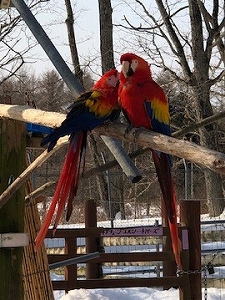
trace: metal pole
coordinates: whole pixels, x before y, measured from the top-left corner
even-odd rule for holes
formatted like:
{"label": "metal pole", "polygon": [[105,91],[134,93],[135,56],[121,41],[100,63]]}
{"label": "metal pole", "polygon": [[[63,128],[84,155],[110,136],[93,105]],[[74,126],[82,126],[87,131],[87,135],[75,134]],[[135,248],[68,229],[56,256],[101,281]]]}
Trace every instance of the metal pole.
{"label": "metal pole", "polygon": [[134,163],[131,163],[131,160],[129,156],[120,143],[118,145],[118,141],[116,139],[108,137],[109,136],[101,136],[104,142],[110,150],[121,167],[122,167],[123,171],[127,177],[132,183],[136,183],[140,181],[142,178],[142,176],[137,169]]}
{"label": "metal pole", "polygon": [[50,270],[55,269],[61,267],[67,266],[75,264],[87,262],[85,261],[93,259],[100,257],[100,256],[99,252],[93,252],[95,253],[90,253],[82,256],[73,258],[58,262],[50,264],[49,263],[49,268]]}

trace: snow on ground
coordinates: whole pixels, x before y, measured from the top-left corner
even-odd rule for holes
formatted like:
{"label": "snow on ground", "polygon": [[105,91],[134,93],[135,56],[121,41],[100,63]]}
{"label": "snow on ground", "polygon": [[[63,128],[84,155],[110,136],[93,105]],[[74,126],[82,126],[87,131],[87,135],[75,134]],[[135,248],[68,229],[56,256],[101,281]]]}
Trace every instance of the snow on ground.
{"label": "snow on ground", "polygon": [[[55,300],[119,300],[163,300],[179,300],[179,291],[175,289],[165,290],[164,291],[151,288],[119,288],[121,289],[113,288],[109,289],[93,289],[89,290],[85,289],[81,289],[69,291],[69,293],[63,296],[62,296],[64,292],[56,291],[54,292]],[[221,300],[225,299],[225,289],[222,290],[214,288],[207,288],[207,300]],[[204,288],[202,291],[203,298],[204,300]]]}

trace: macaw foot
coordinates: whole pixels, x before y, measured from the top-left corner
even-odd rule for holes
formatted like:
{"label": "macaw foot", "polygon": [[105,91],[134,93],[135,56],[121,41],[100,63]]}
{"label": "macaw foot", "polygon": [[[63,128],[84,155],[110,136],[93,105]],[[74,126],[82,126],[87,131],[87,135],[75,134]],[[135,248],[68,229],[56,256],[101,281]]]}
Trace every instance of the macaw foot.
{"label": "macaw foot", "polygon": [[129,124],[126,129],[124,134],[124,138],[128,137],[127,136],[134,127],[132,124]]}
{"label": "macaw foot", "polygon": [[142,126],[137,128],[136,128],[134,132],[133,131],[134,141],[136,144],[137,140],[137,139],[141,132],[144,132],[142,131],[146,130],[146,128]]}

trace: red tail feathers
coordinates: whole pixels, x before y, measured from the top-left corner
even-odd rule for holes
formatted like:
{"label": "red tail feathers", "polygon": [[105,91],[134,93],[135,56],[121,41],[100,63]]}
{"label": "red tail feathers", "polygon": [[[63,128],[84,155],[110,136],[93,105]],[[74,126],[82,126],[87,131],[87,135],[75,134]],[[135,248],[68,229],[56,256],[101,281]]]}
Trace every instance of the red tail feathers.
{"label": "red tail feathers", "polygon": [[66,204],[68,198],[67,207],[67,211],[66,220],[68,221],[71,215],[73,207],[73,199],[77,191],[80,171],[80,165],[82,157],[83,151],[86,145],[86,135],[81,132],[77,135],[74,135],[71,140],[69,147],[61,172],[56,189],[44,222],[35,240],[35,249],[37,250],[42,243],[45,237],[52,220],[57,205],[57,211],[53,227],[53,236],[55,233],[55,231]]}
{"label": "red tail feathers", "polygon": [[180,254],[181,248],[181,243],[178,236],[177,215],[177,204],[176,197],[174,189],[174,186],[171,174],[169,156],[164,153],[158,153],[154,150],[152,150],[153,157],[160,186],[162,191],[164,203],[168,220],[171,238],[172,243],[172,247],[176,262],[179,269],[182,269],[181,264]]}

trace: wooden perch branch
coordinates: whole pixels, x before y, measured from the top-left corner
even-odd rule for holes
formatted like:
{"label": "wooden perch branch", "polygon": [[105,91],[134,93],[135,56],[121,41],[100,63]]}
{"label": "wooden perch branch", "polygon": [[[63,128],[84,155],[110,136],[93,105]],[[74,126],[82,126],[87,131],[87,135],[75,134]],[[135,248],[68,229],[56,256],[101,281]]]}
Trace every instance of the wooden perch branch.
{"label": "wooden perch branch", "polygon": [[45,184],[33,191],[25,197],[26,204],[34,203],[38,203],[40,201],[36,201],[40,196],[44,196],[49,189],[51,189],[56,186],[57,182],[55,181],[51,181],[46,183]]}
{"label": "wooden perch branch", "polygon": [[[62,122],[65,119],[66,115],[54,112],[48,112],[36,109],[32,109],[25,106],[6,105],[2,104],[4,105],[0,105],[0,117],[5,117],[18,120],[20,121],[24,121],[46,126],[53,127],[53,128],[59,126]],[[136,167],[123,148],[117,140],[112,140],[111,138],[102,136],[103,140],[118,162],[123,170],[123,171],[132,182],[136,182],[140,180],[141,176],[138,171]]]}
{"label": "wooden perch branch", "polygon": [[173,133],[173,137],[178,137],[183,136],[188,133],[192,131],[195,131],[202,127],[210,124],[216,121],[225,117],[225,111],[221,111],[223,112],[220,112],[204,119],[202,120],[197,123],[192,124]]}
{"label": "wooden perch branch", "polygon": [[20,121],[28,122],[36,124],[54,128],[60,125],[64,119],[65,119],[66,115],[61,113],[44,111],[42,110],[29,108],[28,106],[0,104],[0,117],[4,118],[8,118]]}
{"label": "wooden perch branch", "polygon": [[[184,140],[180,140],[147,130],[142,130],[135,128],[126,136],[126,139],[130,141],[138,144],[142,146],[154,149],[176,156],[186,159],[204,167],[212,170],[218,173],[225,175],[225,154],[199,146],[193,143]],[[100,135],[108,135],[112,137],[123,139],[127,126],[123,124],[117,123],[107,124],[98,128],[92,131]]]}
{"label": "wooden perch branch", "polygon": [[[166,136],[146,130],[141,131],[136,138],[134,136],[135,128],[125,138],[131,142],[135,142],[144,147],[152,148],[173,155],[186,159],[221,174],[225,174],[225,154],[208,149],[187,141],[175,139],[175,138]],[[47,112],[35,109],[27,108],[27,106],[20,106],[0,104],[0,117],[5,117],[22,121],[35,123],[38,124],[53,127],[59,126],[64,119],[66,115],[53,112]],[[127,125],[116,123],[110,123],[95,129],[93,132],[99,135],[104,135],[122,139],[124,139],[125,132]]]}
{"label": "wooden perch branch", "polygon": [[[46,183],[32,192],[33,193],[28,194],[25,198],[26,203],[35,202],[33,203],[37,203],[40,202],[36,200],[39,196],[44,195],[51,189],[56,186],[57,182],[55,181],[51,181]],[[93,176],[104,172],[116,166],[118,166],[118,162],[114,158],[114,160],[108,162],[97,167],[94,167],[84,172],[83,176],[79,179],[82,179],[80,180],[87,179]],[[145,148],[141,149],[140,148],[129,154],[130,158],[135,158],[143,154],[148,150],[149,152],[149,148]]]}

